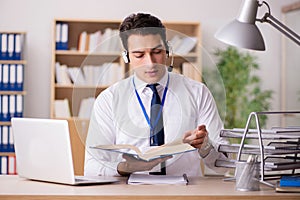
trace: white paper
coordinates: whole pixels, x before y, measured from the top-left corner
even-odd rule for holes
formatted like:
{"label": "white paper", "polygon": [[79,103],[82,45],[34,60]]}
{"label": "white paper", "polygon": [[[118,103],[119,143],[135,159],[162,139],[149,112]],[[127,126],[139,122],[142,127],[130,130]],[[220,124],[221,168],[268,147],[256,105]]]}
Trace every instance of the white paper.
{"label": "white paper", "polygon": [[179,176],[169,175],[157,175],[139,174],[131,174],[128,180],[128,184],[138,185],[143,184],[181,184],[186,185],[188,182],[186,175]]}

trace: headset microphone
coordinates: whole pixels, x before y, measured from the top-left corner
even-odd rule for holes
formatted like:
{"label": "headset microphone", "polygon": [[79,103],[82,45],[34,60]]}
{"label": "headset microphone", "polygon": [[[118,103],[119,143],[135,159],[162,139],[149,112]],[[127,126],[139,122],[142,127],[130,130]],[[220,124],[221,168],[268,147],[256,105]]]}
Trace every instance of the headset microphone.
{"label": "headset microphone", "polygon": [[175,56],[171,55],[172,57],[171,58],[171,62],[169,67],[168,68],[168,72],[172,72],[173,69],[174,57]]}

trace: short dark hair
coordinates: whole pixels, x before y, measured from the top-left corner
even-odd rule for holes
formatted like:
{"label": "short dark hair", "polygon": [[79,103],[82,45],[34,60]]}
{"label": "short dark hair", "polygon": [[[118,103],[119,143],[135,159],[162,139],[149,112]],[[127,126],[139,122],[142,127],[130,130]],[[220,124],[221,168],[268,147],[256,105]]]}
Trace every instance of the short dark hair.
{"label": "short dark hair", "polygon": [[149,14],[143,13],[139,13],[135,14],[132,14],[125,18],[121,24],[119,28],[119,33],[123,46],[127,51],[128,49],[128,39],[130,35],[137,34],[141,35],[158,34],[160,35],[167,50],[168,52],[168,47],[166,37],[166,29],[161,20],[156,17]]}

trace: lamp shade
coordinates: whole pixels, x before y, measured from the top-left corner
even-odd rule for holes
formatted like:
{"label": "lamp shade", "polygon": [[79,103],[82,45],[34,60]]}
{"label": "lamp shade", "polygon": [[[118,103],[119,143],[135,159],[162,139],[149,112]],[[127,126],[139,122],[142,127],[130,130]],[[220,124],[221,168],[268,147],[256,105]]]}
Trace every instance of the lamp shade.
{"label": "lamp shade", "polygon": [[237,20],[235,20],[230,23],[218,31],[215,35],[216,38],[225,43],[235,46],[248,49],[264,51],[265,50],[265,46],[263,38],[261,33],[255,24],[253,24],[243,23]]}
{"label": "lamp shade", "polygon": [[216,38],[225,43],[235,46],[248,49],[257,50],[261,50],[261,51],[265,50],[265,46],[263,38],[261,33],[258,28],[255,24],[257,11],[258,7],[258,2],[255,0],[244,0],[237,18],[218,31],[215,35]]}

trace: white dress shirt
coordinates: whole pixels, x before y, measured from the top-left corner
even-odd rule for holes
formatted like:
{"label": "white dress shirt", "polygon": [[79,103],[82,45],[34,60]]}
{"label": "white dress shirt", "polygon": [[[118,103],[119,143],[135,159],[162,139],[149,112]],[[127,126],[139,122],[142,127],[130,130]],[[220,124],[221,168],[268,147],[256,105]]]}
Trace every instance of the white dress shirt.
{"label": "white dress shirt", "polygon": [[[142,149],[150,146],[150,129],[137,98],[133,82],[149,117],[152,94],[151,88],[145,86],[148,85],[133,75],[123,80],[122,80],[100,93],[95,102],[90,121],[86,142],[85,163],[85,167],[84,171],[85,175],[118,175],[117,166],[123,159],[121,154],[88,148],[89,146],[111,144],[129,144],[134,145]],[[224,155],[216,151],[218,143],[222,140],[219,136],[220,129],[223,129],[223,124],[219,116],[215,102],[208,88],[202,83],[190,79],[179,74],[171,73],[166,72],[164,76],[158,83],[157,89],[161,98],[169,76],[169,83],[164,105],[163,110],[163,119],[164,125],[165,143],[169,143],[177,139],[182,139],[185,132],[193,130],[199,125],[205,124],[208,132],[209,140],[215,148],[211,150],[207,157],[203,158],[204,162],[209,168],[214,169],[214,163],[217,158],[224,157]],[[184,173],[190,176],[201,176],[200,157],[198,151],[193,151],[182,154],[175,155],[170,159],[166,161],[166,168],[167,174],[174,175],[181,175]]]}

